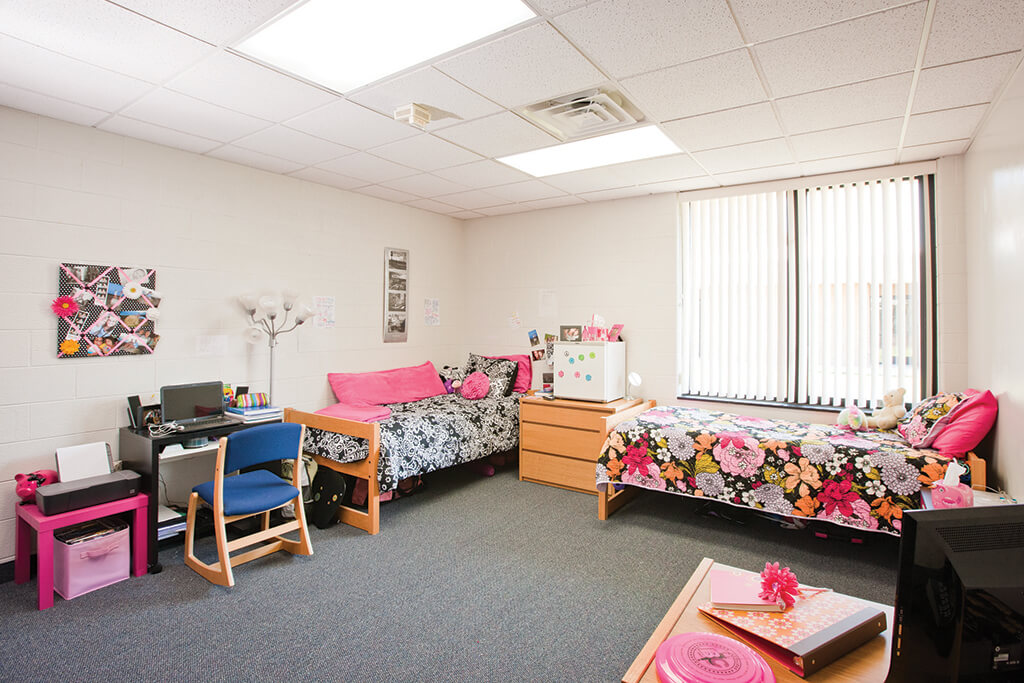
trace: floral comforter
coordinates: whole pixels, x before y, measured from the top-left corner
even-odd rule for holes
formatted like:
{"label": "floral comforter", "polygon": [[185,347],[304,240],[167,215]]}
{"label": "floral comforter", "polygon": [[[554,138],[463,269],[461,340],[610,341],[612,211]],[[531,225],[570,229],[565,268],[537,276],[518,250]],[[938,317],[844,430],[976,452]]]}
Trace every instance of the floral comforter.
{"label": "floral comforter", "polygon": [[853,432],[837,427],[749,417],[676,406],[658,406],[618,425],[604,444],[597,465],[597,487],[625,484],[683,495],[708,498],[788,516],[813,518],[860,529],[899,535],[904,510],[922,508],[920,489],[943,477],[949,458],[932,451],[911,449],[896,432]]}
{"label": "floral comforter", "polygon": [[[380,421],[380,457],[378,463],[378,478],[381,492],[395,489],[400,480],[516,448],[519,438],[519,393],[510,396],[469,400],[455,394],[445,394],[414,402],[390,404],[391,417]],[[367,457],[369,452],[367,440],[313,428],[307,428],[303,451],[341,462],[354,462]]]}

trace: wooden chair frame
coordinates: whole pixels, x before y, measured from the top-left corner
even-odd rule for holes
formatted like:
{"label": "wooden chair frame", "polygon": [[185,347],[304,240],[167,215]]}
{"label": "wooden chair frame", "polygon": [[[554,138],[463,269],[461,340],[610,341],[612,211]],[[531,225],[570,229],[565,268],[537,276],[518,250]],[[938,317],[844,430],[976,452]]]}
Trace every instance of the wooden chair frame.
{"label": "wooden chair frame", "polygon": [[[302,448],[305,432],[304,426],[301,431],[292,480],[292,485],[301,492],[297,497],[276,507],[265,511],[242,515],[224,515],[224,484],[226,461],[227,436],[220,439],[215,469],[214,483],[213,518],[218,557],[218,561],[212,564],[203,563],[194,555],[194,536],[196,511],[200,500],[199,493],[191,493],[188,506],[185,542],[185,564],[212,583],[229,587],[235,585],[232,568],[280,550],[284,550],[292,554],[313,555],[307,527],[301,491]],[[261,530],[231,541],[227,540],[226,525],[243,519],[261,515]],[[270,513],[290,503],[294,504],[295,518],[270,528]],[[233,556],[233,552],[259,543],[263,544],[252,550]],[[281,535],[298,530],[299,538],[294,541]]]}
{"label": "wooden chair frame", "polygon": [[342,463],[317,455],[312,455],[319,466],[367,481],[367,512],[345,505],[338,506],[338,521],[363,530],[372,535],[379,533],[380,523],[380,493],[378,475],[378,463],[380,455],[380,427],[378,423],[369,423],[349,420],[295,410],[287,407],[284,414],[284,421],[301,424],[308,427],[367,440],[369,448],[368,456],[361,460],[349,463]]}

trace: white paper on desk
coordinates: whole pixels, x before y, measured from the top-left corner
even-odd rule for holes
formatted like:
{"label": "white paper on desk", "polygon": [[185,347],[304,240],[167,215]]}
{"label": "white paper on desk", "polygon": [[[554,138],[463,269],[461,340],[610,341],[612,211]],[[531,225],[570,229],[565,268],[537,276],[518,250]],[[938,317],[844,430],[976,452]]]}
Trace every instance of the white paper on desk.
{"label": "white paper on desk", "polygon": [[56,457],[59,480],[65,482],[111,473],[111,465],[109,447],[104,441],[56,449]]}

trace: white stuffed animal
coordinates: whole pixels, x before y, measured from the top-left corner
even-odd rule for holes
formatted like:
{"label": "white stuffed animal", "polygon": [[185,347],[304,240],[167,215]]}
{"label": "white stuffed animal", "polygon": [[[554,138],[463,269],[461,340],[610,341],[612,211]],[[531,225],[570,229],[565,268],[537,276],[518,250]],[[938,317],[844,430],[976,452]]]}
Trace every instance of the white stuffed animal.
{"label": "white stuffed animal", "polygon": [[883,397],[883,407],[874,411],[871,416],[867,418],[867,426],[872,429],[885,430],[893,429],[897,424],[899,419],[907,413],[903,403],[905,389],[898,388],[888,391]]}

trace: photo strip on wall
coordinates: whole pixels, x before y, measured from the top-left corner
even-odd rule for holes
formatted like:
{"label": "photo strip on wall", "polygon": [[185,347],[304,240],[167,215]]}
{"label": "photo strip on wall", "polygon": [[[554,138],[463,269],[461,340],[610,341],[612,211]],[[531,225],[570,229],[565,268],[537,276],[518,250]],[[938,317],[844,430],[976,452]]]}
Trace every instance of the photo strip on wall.
{"label": "photo strip on wall", "polygon": [[384,330],[383,339],[384,343],[406,342],[408,338],[408,288],[409,254],[408,250],[392,248],[386,248],[385,253]]}

